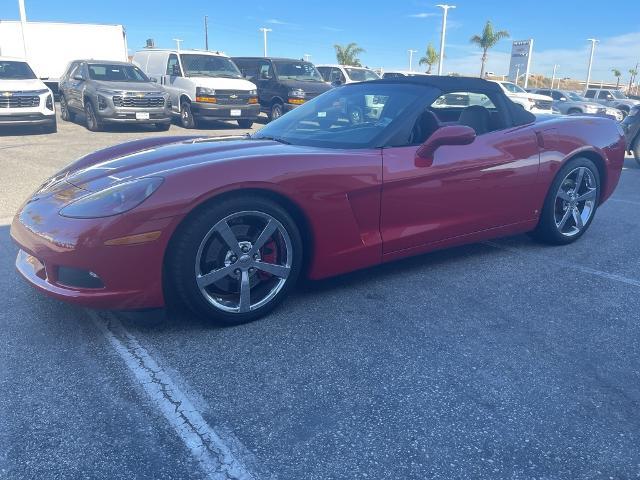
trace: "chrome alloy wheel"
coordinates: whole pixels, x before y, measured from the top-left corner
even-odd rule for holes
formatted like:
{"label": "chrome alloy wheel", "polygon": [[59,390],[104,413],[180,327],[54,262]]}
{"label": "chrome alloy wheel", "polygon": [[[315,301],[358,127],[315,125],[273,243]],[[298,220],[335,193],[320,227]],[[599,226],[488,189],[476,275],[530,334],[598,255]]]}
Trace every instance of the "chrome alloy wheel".
{"label": "chrome alloy wheel", "polygon": [[595,210],[597,198],[597,185],[594,174],[589,168],[581,166],[570,171],[565,177],[561,183],[556,195],[554,217],[556,226],[559,232],[566,237],[571,237],[576,235],[582,231],[591,218]]}
{"label": "chrome alloy wheel", "polygon": [[282,224],[269,214],[257,211],[242,211],[230,215],[217,222],[204,237],[199,246],[195,262],[195,273],[197,285],[205,299],[218,309],[232,313],[246,313],[257,309],[269,303],[283,288],[291,270],[293,258],[292,242],[288,233]]}

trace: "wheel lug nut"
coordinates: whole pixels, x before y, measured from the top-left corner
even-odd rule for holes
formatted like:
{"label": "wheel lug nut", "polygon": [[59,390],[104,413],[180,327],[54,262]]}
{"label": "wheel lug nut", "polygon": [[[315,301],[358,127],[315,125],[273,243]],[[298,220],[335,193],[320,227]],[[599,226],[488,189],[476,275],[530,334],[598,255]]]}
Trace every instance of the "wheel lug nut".
{"label": "wheel lug nut", "polygon": [[235,256],[231,256],[230,259],[231,262],[235,262],[237,261],[237,257]]}

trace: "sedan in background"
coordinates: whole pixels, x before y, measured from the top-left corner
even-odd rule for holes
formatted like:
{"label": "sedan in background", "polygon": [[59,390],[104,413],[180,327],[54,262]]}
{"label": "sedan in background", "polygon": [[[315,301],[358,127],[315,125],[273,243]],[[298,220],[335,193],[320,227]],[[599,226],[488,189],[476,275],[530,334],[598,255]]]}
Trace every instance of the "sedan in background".
{"label": "sedan in background", "polygon": [[[537,117],[509,101],[497,84],[480,79],[428,76],[357,83],[337,87],[302,105],[250,136],[221,138],[168,137],[139,140],[86,155],[46,181],[22,206],[12,222],[11,235],[19,247],[16,268],[30,284],[53,297],[98,308],[131,310],[164,306],[167,298],[177,298],[198,314],[230,326],[262,317],[284,299],[301,277],[320,279],[447,247],[526,232],[542,242],[561,245],[576,241],[587,231],[599,206],[610,197],[620,179],[626,145],[617,124],[605,118],[571,116]],[[368,108],[368,98],[376,98],[377,109]],[[356,118],[351,113],[355,108],[363,113]]]}
{"label": "sedan in background", "polygon": [[554,113],[553,106],[553,99],[549,96],[528,92],[523,88],[516,84],[508,81],[488,80],[489,81],[498,84],[507,97],[512,101],[528,111],[535,114],[540,113]]}

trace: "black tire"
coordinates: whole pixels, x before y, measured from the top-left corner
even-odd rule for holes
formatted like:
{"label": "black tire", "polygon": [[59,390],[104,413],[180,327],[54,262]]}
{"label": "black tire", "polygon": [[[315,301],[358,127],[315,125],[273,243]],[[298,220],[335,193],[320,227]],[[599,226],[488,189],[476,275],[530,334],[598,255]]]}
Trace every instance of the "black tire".
{"label": "black tire", "polygon": [[169,123],[156,123],[154,126],[157,132],[158,131],[168,131],[170,128],[171,124]]}
{"label": "black tire", "polygon": [[632,150],[631,148],[634,157],[638,164],[640,165],[640,133],[635,139],[633,143]]}
{"label": "black tire", "polygon": [[[166,259],[165,270],[167,277],[165,281],[166,288],[172,289],[167,293],[167,298],[176,297],[192,311],[217,323],[228,326],[237,325],[255,320],[265,315],[278,305],[294,287],[301,270],[303,245],[299,230],[295,222],[286,210],[276,203],[259,196],[249,195],[209,203],[198,209],[182,224],[172,239]],[[195,271],[200,268],[199,260],[209,262],[206,271],[212,271],[224,267],[234,267],[220,261],[223,257],[225,262],[236,262],[238,266],[246,258],[246,254],[241,258],[230,256],[230,247],[215,234],[211,234],[213,228],[231,215],[244,213],[249,215],[257,213],[275,219],[286,232],[290,241],[291,251],[289,272],[283,284],[270,300],[264,304],[245,312],[229,312],[215,305],[214,301],[207,297],[209,291],[202,292],[198,285]],[[239,269],[230,273],[220,277],[216,282],[222,282],[230,288],[238,288],[237,292],[225,291],[222,295],[238,295],[238,310],[241,302]],[[240,246],[247,239],[250,231],[244,224],[233,224],[233,219],[226,222]],[[253,279],[254,285],[249,288],[251,296],[264,285],[260,270],[249,281]],[[266,254],[262,251],[270,244],[266,243],[258,251],[263,261]],[[279,277],[267,275],[266,282],[279,281]],[[282,238],[278,229],[269,241],[274,242],[273,238]],[[215,283],[206,287],[217,289],[219,284]],[[260,232],[263,227],[256,227],[252,234]],[[207,245],[204,250],[200,250],[201,244]]]}
{"label": "black tire", "polygon": [[[530,233],[534,239],[543,243],[554,245],[565,245],[573,242],[580,238],[588,229],[596,213],[600,196],[601,182],[599,171],[593,161],[582,157],[578,157],[569,161],[560,169],[550,187],[545,200],[540,216],[539,222],[535,230]],[[590,216],[587,221],[578,233],[568,236],[562,233],[556,224],[557,195],[560,187],[570,173],[579,167],[586,167],[591,173],[595,182],[595,199]]]}
{"label": "black tire", "polygon": [[180,108],[180,123],[183,128],[189,129],[193,129],[197,127],[197,121],[193,115],[190,102],[186,101],[182,101]]}
{"label": "black tire", "polygon": [[276,101],[272,104],[268,117],[269,121],[277,120],[279,118],[284,114],[284,108],[282,103],[278,101]]}
{"label": "black tire", "polygon": [[67,121],[72,122],[75,120],[75,113],[69,110],[69,108],[66,99],[64,95],[60,95],[60,110],[61,118],[63,121]]}
{"label": "black tire", "polygon": [[95,112],[95,108],[90,100],[85,100],[85,120],[87,129],[93,132],[97,132],[102,130],[102,124],[99,118]]}
{"label": "black tire", "polygon": [[253,125],[254,121],[251,119],[238,119],[237,122],[240,128],[246,129],[250,129]]}

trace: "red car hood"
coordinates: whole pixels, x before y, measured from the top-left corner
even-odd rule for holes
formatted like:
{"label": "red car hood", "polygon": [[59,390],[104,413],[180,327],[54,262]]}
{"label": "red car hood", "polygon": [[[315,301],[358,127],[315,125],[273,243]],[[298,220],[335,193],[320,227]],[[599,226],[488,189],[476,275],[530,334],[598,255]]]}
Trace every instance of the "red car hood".
{"label": "red car hood", "polygon": [[126,150],[127,144],[122,145],[124,152],[116,150],[109,159],[99,155],[94,162],[89,163],[85,161],[77,169],[72,166],[63,173],[67,182],[83,190],[94,191],[100,190],[114,183],[146,176],[166,176],[177,170],[196,168],[206,164],[221,162],[237,161],[245,158],[278,156],[295,153],[299,155],[318,149],[286,145],[268,140],[240,139],[236,137],[227,138],[189,139],[162,145],[155,145],[131,151]]}

